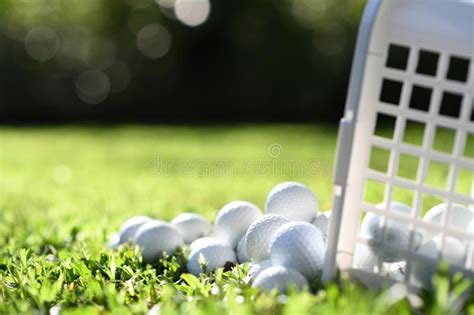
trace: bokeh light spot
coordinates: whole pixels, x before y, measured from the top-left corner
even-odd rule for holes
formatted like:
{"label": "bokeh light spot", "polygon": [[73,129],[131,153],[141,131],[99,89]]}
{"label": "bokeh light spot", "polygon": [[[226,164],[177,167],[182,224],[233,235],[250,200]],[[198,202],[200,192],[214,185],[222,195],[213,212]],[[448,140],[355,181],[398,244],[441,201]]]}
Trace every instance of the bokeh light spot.
{"label": "bokeh light spot", "polygon": [[169,8],[173,8],[175,4],[176,0],[157,0],[157,3],[162,7]]}
{"label": "bokeh light spot", "polygon": [[158,3],[160,10],[163,14],[169,18],[174,19],[176,18],[174,11],[174,8],[176,0],[156,0],[157,4]]}
{"label": "bokeh light spot", "polygon": [[26,28],[21,18],[20,19],[21,14],[17,10],[11,9],[7,11],[2,15],[0,15],[0,23],[5,34],[10,38],[14,40],[20,41],[24,41],[28,33]]}
{"label": "bokeh light spot", "polygon": [[172,38],[169,32],[163,26],[156,24],[151,24],[146,26],[141,29],[137,36],[137,47],[140,52],[146,57],[152,59],[157,59],[166,55],[170,49],[171,45]]}
{"label": "bokeh light spot", "polygon": [[175,14],[179,21],[188,26],[194,27],[202,24],[208,19],[211,9],[211,5],[209,0],[177,0],[175,4]]}
{"label": "bokeh light spot", "polygon": [[59,47],[59,39],[55,31],[48,27],[39,27],[31,30],[26,37],[25,42],[25,48],[28,54],[33,58],[39,61],[47,61],[51,59],[55,56],[58,51]]}
{"label": "bokeh light spot", "polygon": [[53,179],[56,183],[60,184],[64,184],[70,181],[71,177],[71,172],[70,168],[66,165],[57,165],[53,170]]}
{"label": "bokeh light spot", "polygon": [[98,104],[104,101],[108,96],[110,92],[110,83],[109,79],[107,75],[101,71],[97,70],[87,70],[79,75],[75,83],[76,88],[76,92],[79,98],[85,103],[93,105]]}

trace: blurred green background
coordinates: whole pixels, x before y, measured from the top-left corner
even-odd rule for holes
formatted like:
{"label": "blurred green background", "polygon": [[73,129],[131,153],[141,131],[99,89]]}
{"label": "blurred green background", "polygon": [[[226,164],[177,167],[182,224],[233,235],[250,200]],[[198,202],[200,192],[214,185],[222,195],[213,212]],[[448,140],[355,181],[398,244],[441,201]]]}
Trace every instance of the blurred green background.
{"label": "blurred green background", "polygon": [[357,29],[365,0],[241,0],[237,1],[175,0],[1,0],[0,6],[0,122],[6,123],[108,121],[172,122],[257,121],[336,121],[342,114]]}

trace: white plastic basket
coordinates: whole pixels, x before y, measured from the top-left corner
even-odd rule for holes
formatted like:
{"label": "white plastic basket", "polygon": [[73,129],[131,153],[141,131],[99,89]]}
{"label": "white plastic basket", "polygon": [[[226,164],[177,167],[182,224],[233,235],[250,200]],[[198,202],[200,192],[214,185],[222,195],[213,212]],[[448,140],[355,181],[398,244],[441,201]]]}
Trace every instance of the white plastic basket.
{"label": "white plastic basket", "polygon": [[[421,216],[434,201],[448,203],[448,216],[450,216],[451,204],[457,202],[472,208],[474,203],[474,186],[468,191],[460,191],[460,181],[474,174],[474,2],[465,0],[369,0],[360,26],[344,116],[340,124],[334,183],[334,198],[324,276],[326,280],[333,278],[338,268],[372,286],[384,284],[389,278],[383,275],[381,260],[373,270],[356,269],[353,264],[355,252],[371,242],[359,235],[359,225],[365,213],[370,212],[383,216],[383,221],[394,220],[405,223],[411,230],[410,247],[400,249],[406,258],[406,269],[402,281],[415,287],[420,285],[412,281],[411,270],[414,262],[427,261],[416,252],[412,241],[416,233],[428,230],[442,235],[442,254],[446,248],[446,236],[458,238],[467,244],[467,259],[462,266],[450,266],[474,278],[474,231],[464,231],[450,225],[447,216],[440,225],[422,221]],[[398,200],[412,205],[412,214],[406,215],[374,207],[378,203]],[[436,174],[444,174],[438,169],[445,169],[445,178],[437,178],[435,184],[430,182],[432,165],[438,167]],[[404,132],[418,124],[419,139],[410,138]],[[380,133],[379,122],[393,126],[391,134]],[[451,149],[446,139],[453,137]]]}

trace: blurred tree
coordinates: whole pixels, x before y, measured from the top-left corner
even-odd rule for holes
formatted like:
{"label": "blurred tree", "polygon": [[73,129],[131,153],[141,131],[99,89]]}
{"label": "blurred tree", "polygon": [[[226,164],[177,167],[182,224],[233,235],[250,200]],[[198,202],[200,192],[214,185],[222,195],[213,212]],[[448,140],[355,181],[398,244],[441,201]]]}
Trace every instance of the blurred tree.
{"label": "blurred tree", "polygon": [[356,31],[365,1],[319,0],[246,0],[234,1],[180,0],[3,0],[0,4],[0,65],[3,70],[0,74],[0,120],[6,122],[97,120],[102,121],[170,121],[261,120],[300,121],[335,120],[340,117],[343,109]]}

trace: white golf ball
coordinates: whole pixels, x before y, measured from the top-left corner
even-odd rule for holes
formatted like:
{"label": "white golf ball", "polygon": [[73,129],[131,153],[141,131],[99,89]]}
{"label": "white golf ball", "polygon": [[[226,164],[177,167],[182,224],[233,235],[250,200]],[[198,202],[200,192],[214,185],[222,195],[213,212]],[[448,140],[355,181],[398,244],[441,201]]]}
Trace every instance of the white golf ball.
{"label": "white golf ball", "polygon": [[203,246],[194,251],[192,251],[188,259],[187,268],[190,273],[196,276],[200,276],[198,275],[205,272],[210,272],[218,268],[224,267],[227,262],[236,263],[237,259],[236,255],[233,249],[227,244],[215,242]]}
{"label": "white golf ball", "polygon": [[[417,253],[426,258],[430,258],[430,260],[418,260],[414,261],[412,274],[416,283],[425,286],[429,286],[431,283],[431,279],[438,267],[438,259],[441,252],[442,244],[442,236],[435,236],[434,238],[421,245],[417,251]],[[466,244],[455,238],[447,236],[445,240],[445,249],[442,258],[447,261],[450,265],[461,266],[465,263],[467,248]]]}
{"label": "white golf ball", "polygon": [[240,263],[249,262],[250,260],[247,253],[245,241],[245,236],[242,236],[239,242],[238,243],[236,251],[237,255],[238,262]]}
{"label": "white golf ball", "polygon": [[272,263],[270,259],[266,259],[268,260],[264,260],[258,263],[251,263],[250,269],[249,270],[249,274],[252,279],[254,279],[264,270],[272,266]]}
{"label": "white golf ball", "polygon": [[[466,207],[460,204],[452,203],[451,205],[450,216],[448,226],[458,228],[464,231],[468,231],[467,226],[468,228],[469,223],[474,220],[474,210]],[[422,221],[429,221],[438,223],[442,223],[445,215],[447,214],[448,205],[445,203],[441,203],[428,210],[424,216]],[[430,239],[436,235],[436,232],[427,230],[424,234],[426,239]]]}
{"label": "white golf ball", "polygon": [[316,216],[312,223],[314,225],[323,233],[323,235],[327,236],[328,232],[329,225],[329,221],[331,217],[331,211],[325,211]]}
{"label": "white golf ball", "polygon": [[218,243],[223,243],[223,242],[216,239],[217,238],[209,237],[201,237],[203,238],[199,238],[192,242],[190,245],[191,252],[194,251],[198,250],[200,248],[211,244]]}
{"label": "white golf ball", "polygon": [[144,224],[153,220],[152,218],[145,216],[136,216],[129,219],[123,223],[120,229],[119,234],[120,235],[118,245],[133,241],[134,236],[137,230]]}
{"label": "white golf ball", "polygon": [[239,240],[246,232],[249,226],[257,219],[261,216],[261,212],[259,208],[250,202],[242,201],[233,201],[224,206],[217,215],[216,220],[216,237],[220,240],[229,243],[232,248],[236,247]]}
{"label": "white golf ball", "polygon": [[[383,235],[383,216],[370,212],[365,215],[365,216],[361,224],[360,230],[362,235],[373,241],[369,244],[376,256],[380,256],[384,262],[396,262],[404,259],[404,254],[397,249],[409,250],[410,231],[409,226],[404,222],[398,220],[388,219],[386,220],[385,235]],[[409,206],[399,202],[392,201],[389,206],[389,211],[393,211],[410,214],[411,210]],[[414,247],[417,249],[423,238],[419,232],[415,232],[414,239]],[[385,204],[380,202],[376,207],[381,209],[385,209]],[[391,247],[388,250],[387,245]]]}
{"label": "white golf ball", "polygon": [[259,218],[251,224],[245,235],[245,242],[247,254],[253,262],[258,262],[270,258],[269,244],[276,231],[285,224],[289,222],[285,217],[275,214],[268,214]]}
{"label": "white golf ball", "polygon": [[301,273],[294,269],[288,268],[281,266],[272,266],[262,271],[256,278],[253,282],[252,287],[256,287],[268,292],[273,290],[277,290],[278,292],[283,293],[292,287],[298,290],[308,287],[308,283],[305,277]]}
{"label": "white golf ball", "polygon": [[355,249],[353,261],[353,267],[357,269],[366,270],[364,271],[374,272],[374,270],[378,263],[377,257],[373,252],[370,247],[364,244],[361,244],[357,243]]}
{"label": "white golf ball", "polygon": [[172,254],[176,249],[184,244],[181,234],[171,225],[165,222],[157,220],[153,220],[142,225],[137,231],[135,235],[134,242],[140,248],[144,261],[148,263],[155,262],[161,257],[163,253]]}
{"label": "white golf ball", "polygon": [[201,237],[206,236],[211,232],[212,227],[208,220],[200,214],[192,213],[181,213],[172,220],[171,223],[182,235],[184,240],[188,244]]}
{"label": "white golf ball", "polygon": [[312,280],[322,271],[326,250],[322,232],[317,229],[314,225],[304,222],[290,222],[279,228],[270,242],[270,251],[272,264],[276,266],[283,266],[294,269],[302,273],[307,279]]}
{"label": "white golf ball", "polygon": [[310,189],[301,183],[293,182],[284,182],[274,187],[269,194],[266,201],[265,212],[269,214],[271,213],[283,215],[283,216],[292,221],[302,221],[311,222],[317,214],[319,207],[317,199]]}
{"label": "white golf ball", "polygon": [[393,280],[401,282],[404,281],[406,272],[406,261],[399,261],[401,262],[391,263],[384,263],[383,266],[382,274],[388,277]]}

